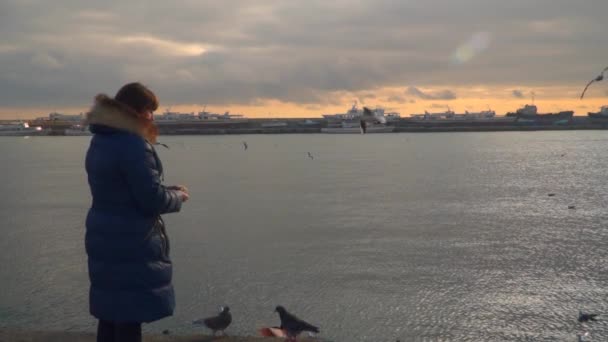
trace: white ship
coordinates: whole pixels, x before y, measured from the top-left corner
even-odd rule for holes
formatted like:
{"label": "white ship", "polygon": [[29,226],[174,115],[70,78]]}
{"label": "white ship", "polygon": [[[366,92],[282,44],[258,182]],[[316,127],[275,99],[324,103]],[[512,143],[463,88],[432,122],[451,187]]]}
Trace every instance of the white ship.
{"label": "white ship", "polygon": [[[323,114],[323,117],[329,122],[344,121],[359,120],[366,116],[364,109],[359,109],[357,106],[357,102],[355,101],[351,108],[345,113],[341,114]],[[373,115],[373,119],[381,123],[385,123],[400,120],[400,114],[396,112],[385,113],[385,109],[380,107],[376,107],[375,109],[370,109]]]}
{"label": "white ship", "polygon": [[362,126],[361,121],[344,121],[337,125],[330,125],[327,127],[321,128],[321,133],[335,133],[356,134],[379,133],[389,133],[394,131],[395,127],[382,124],[371,124],[367,123],[364,129]]}
{"label": "white ship", "polygon": [[38,126],[30,127],[27,122],[20,122],[18,123],[0,124],[0,136],[27,136],[44,135],[45,132],[43,131],[42,127]]}
{"label": "white ship", "polygon": [[387,113],[385,116],[385,110],[380,107],[373,109],[369,109],[365,107],[362,110],[357,107],[356,101],[351,108],[345,114],[324,114],[323,116],[327,121],[327,127],[321,128],[321,133],[386,133],[393,132],[395,127],[386,124],[400,119],[399,113]]}

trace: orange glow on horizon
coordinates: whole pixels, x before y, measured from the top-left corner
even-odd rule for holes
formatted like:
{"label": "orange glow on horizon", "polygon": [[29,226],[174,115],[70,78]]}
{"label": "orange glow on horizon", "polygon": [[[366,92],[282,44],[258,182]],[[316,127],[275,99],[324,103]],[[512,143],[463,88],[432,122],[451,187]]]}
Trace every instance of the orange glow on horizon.
{"label": "orange glow on horizon", "polygon": [[[488,88],[482,86],[462,88],[445,86],[433,88],[418,88],[425,93],[432,94],[437,91],[449,89],[458,96],[454,100],[424,99],[408,94],[407,87],[388,87],[380,89],[355,92],[337,92],[326,94],[323,98],[332,103],[314,103],[304,104],[262,99],[249,104],[209,105],[204,110],[214,113],[223,113],[228,111],[232,114],[240,114],[250,118],[294,118],[298,117],[319,118],[324,114],[345,113],[356,100],[359,106],[384,107],[387,112],[399,112],[402,117],[427,112],[441,112],[450,109],[457,113],[474,112],[490,109],[496,111],[497,115],[503,115],[533,102],[530,95],[518,98],[512,95],[512,90],[522,88],[512,87]],[[589,112],[596,112],[604,105],[608,105],[608,99],[600,96],[601,90],[590,91],[584,100],[579,100],[579,87],[548,87],[533,89],[535,93],[534,103],[538,108],[538,113],[545,113],[572,110],[577,115],[585,116]],[[45,108],[41,107],[21,108],[0,108],[0,119],[33,119],[37,117],[45,117],[52,112],[75,114],[87,111],[88,107]],[[164,104],[160,93],[161,105],[156,114],[162,113],[169,106],[172,112],[197,113],[203,109],[203,105],[191,104]],[[523,89],[522,94],[530,94],[530,89]]]}

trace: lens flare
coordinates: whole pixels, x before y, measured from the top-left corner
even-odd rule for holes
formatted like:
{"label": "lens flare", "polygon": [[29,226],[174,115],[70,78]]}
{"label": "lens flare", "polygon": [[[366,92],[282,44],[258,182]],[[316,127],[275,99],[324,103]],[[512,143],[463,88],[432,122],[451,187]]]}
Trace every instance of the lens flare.
{"label": "lens flare", "polygon": [[475,32],[469,40],[457,48],[457,50],[452,54],[451,59],[452,64],[463,64],[469,61],[477,55],[486,49],[487,49],[491,41],[491,34],[488,32]]}

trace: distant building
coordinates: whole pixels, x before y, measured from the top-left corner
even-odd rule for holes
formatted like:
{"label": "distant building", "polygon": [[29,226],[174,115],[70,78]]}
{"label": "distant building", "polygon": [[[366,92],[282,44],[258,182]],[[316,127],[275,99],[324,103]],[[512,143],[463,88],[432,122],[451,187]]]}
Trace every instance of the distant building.
{"label": "distant building", "polygon": [[40,119],[54,121],[63,121],[80,122],[84,120],[84,113],[76,114],[78,115],[62,114],[58,113],[54,112],[55,113],[50,113],[47,118],[38,118]]}

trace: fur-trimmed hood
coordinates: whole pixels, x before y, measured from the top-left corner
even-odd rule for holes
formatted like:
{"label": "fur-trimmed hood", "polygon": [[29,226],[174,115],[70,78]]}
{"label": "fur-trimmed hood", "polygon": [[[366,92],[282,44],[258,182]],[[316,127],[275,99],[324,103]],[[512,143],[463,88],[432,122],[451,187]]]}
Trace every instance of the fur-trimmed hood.
{"label": "fur-trimmed hood", "polygon": [[95,103],[91,109],[86,115],[85,124],[90,125],[101,125],[127,131],[139,135],[151,143],[156,143],[156,138],[158,134],[157,128],[153,122],[143,117],[128,106],[115,100],[104,94],[100,94],[95,97]]}

